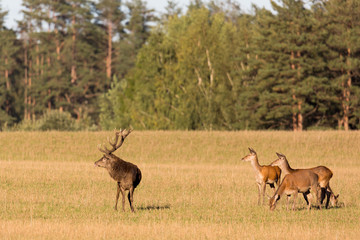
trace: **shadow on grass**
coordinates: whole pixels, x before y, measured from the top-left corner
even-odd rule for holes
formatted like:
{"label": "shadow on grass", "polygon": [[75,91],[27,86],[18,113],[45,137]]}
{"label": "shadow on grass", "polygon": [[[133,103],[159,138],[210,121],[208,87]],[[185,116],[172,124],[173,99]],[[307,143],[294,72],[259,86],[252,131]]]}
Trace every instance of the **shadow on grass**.
{"label": "shadow on grass", "polygon": [[158,210],[163,210],[170,209],[170,205],[168,204],[162,206],[156,205],[154,205],[142,206],[136,208],[141,211]]}

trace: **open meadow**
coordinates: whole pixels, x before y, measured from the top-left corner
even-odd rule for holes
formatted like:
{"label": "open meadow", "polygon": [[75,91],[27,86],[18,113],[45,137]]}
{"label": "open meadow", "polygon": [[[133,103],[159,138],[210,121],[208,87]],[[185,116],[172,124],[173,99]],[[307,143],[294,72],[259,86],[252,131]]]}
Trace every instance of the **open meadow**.
{"label": "open meadow", "polygon": [[[131,213],[127,200],[126,211],[114,211],[116,184],[104,168],[94,168],[94,162],[102,156],[96,145],[104,143],[114,134],[110,132],[0,132],[0,239],[291,239],[359,239],[360,232],[360,132],[328,131],[291,132],[277,131],[204,132],[180,131],[134,131],[128,136],[120,149],[114,154],[135,164],[142,170],[142,180],[134,194],[135,213]],[[281,198],[275,211],[271,212],[268,205],[258,206],[254,172],[249,162],[240,161],[249,152],[248,147],[252,147],[257,151],[260,164],[268,164],[277,158],[275,151],[285,154],[293,168],[304,168],[322,165],[329,167],[334,174],[330,184],[335,193],[340,193],[339,206],[328,209],[306,211],[304,199],[298,195],[297,211],[285,211],[286,197]],[[266,192],[272,195],[272,190],[267,186]]]}

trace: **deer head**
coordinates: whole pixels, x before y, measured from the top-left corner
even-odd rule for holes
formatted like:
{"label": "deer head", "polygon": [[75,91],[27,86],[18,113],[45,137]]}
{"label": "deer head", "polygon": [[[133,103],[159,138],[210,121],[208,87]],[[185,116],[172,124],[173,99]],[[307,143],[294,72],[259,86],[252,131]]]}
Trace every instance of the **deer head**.
{"label": "deer head", "polygon": [[240,160],[245,161],[251,161],[257,157],[257,154],[254,149],[253,149],[249,147],[250,154],[247,155]]}
{"label": "deer head", "polygon": [[270,198],[269,202],[270,210],[273,211],[276,207],[276,203],[280,198],[280,196],[276,194],[274,196]]}
{"label": "deer head", "polygon": [[103,157],[102,157],[97,161],[93,164],[95,164],[95,166],[100,167],[107,168],[111,166],[111,158],[106,156],[107,155],[103,155]]}
{"label": "deer head", "polygon": [[95,166],[106,168],[110,166],[111,165],[111,161],[114,160],[114,156],[112,153],[122,146],[123,143],[125,138],[132,132],[132,130],[128,130],[124,129],[124,130],[115,131],[115,137],[112,142],[108,137],[108,140],[109,144],[113,147],[109,150],[106,146],[102,146],[101,144],[98,145],[98,149],[102,152],[104,153],[103,157],[99,159],[99,160],[95,162]]}
{"label": "deer head", "polygon": [[334,208],[335,207],[339,204],[338,203],[339,194],[335,195],[334,193],[331,193],[330,198],[330,202]]}
{"label": "deer head", "polygon": [[276,151],[276,153],[278,157],[278,159],[274,161],[269,165],[273,166],[281,166],[286,160],[287,162],[286,156],[280,153],[277,153]]}

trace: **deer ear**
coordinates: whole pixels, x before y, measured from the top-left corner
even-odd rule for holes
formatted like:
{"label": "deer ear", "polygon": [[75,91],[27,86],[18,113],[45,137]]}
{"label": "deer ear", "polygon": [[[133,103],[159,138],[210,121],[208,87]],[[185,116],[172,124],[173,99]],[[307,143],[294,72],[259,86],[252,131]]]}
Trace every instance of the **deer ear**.
{"label": "deer ear", "polygon": [[250,153],[256,154],[255,150],[249,147]]}
{"label": "deer ear", "polygon": [[284,158],[285,156],[283,154],[279,153],[276,152],[277,156],[280,158]]}

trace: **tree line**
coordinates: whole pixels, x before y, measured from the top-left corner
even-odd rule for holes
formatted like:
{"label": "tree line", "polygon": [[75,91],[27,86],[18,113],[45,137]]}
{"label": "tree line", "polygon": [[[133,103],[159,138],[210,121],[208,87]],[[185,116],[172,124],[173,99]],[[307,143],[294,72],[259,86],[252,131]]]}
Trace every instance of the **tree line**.
{"label": "tree line", "polygon": [[190,1],[185,10],[179,8],[175,1],[169,1],[164,13],[158,14],[147,8],[145,1],[137,0],[125,3],[113,0],[92,1],[86,0],[24,0],[23,20],[19,21],[17,29],[7,29],[4,25],[5,11],[0,10],[0,127],[16,126],[35,121],[52,111],[64,112],[76,122],[82,122],[85,128],[91,125],[104,129],[132,126],[137,129],[235,130],[256,129],[281,129],[299,131],[307,129],[342,129],[347,130],[360,128],[360,66],[360,2],[353,0],[318,0],[310,3],[298,0],[285,0],[271,1],[272,11],[254,6],[251,13],[243,12],[239,4],[230,0],[203,2],[199,0]]}

